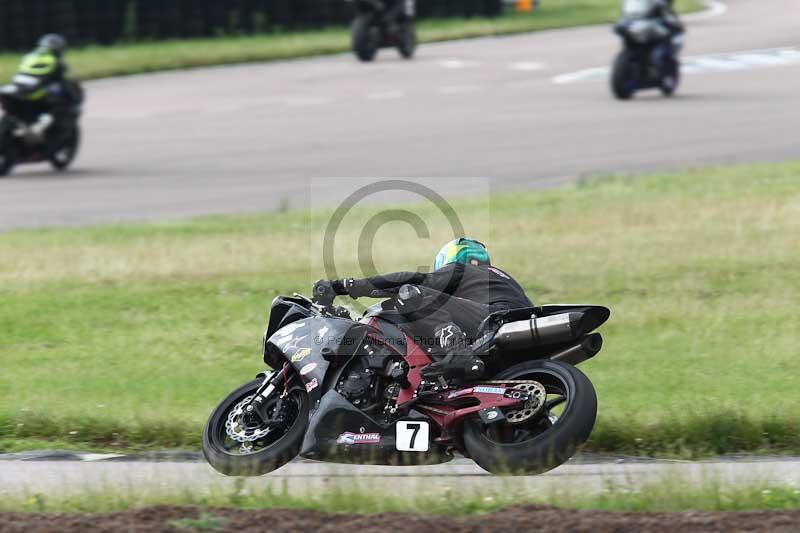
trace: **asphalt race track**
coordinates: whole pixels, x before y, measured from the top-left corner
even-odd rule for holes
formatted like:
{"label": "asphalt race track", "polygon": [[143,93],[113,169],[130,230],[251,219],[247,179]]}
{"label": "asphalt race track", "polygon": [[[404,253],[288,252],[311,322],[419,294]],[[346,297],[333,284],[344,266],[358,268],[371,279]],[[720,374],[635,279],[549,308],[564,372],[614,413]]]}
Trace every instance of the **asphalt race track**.
{"label": "asphalt race track", "polygon": [[[655,483],[669,482],[693,487],[714,484],[733,487],[772,486],[796,486],[800,481],[800,461],[796,458],[747,458],[703,462],[589,459],[572,462],[544,475],[524,477],[490,476],[468,459],[457,459],[447,464],[422,467],[398,467],[335,465],[299,460],[267,476],[249,479],[246,488],[255,491],[272,489],[274,494],[286,490],[289,494],[302,497],[326,487],[337,487],[341,490],[386,490],[387,485],[395,493],[409,493],[420,489],[436,495],[451,489],[466,494],[515,491],[515,493],[548,495],[558,491],[578,490],[584,493],[602,493],[612,487],[621,490],[636,490]],[[229,495],[238,482],[216,473],[207,464],[195,462],[130,462],[124,460],[74,462],[66,461],[0,461],[0,496],[34,494],[61,496],[89,491],[107,490],[125,493],[131,489],[164,490],[220,491]]]}
{"label": "asphalt race track", "polygon": [[202,214],[265,211],[287,202],[299,206],[309,194],[335,202],[338,179],[413,177],[443,180],[455,195],[472,192],[463,185],[463,177],[491,178],[493,187],[545,188],[589,174],[679,168],[720,163],[800,159],[798,88],[800,84],[800,35],[797,30],[800,0],[729,0],[716,16],[702,15],[690,18],[686,52],[688,72],[676,98],[668,100],[655,93],[642,95],[632,102],[618,103],[610,96],[604,71],[620,45],[606,25],[503,38],[461,41],[422,47],[416,61],[402,61],[393,50],[382,51],[375,64],[361,65],[348,55],[279,63],[226,67],[89,82],[84,150],[73,172],[55,176],[47,166],[20,167],[11,178],[0,180],[0,229],[192,216]]}

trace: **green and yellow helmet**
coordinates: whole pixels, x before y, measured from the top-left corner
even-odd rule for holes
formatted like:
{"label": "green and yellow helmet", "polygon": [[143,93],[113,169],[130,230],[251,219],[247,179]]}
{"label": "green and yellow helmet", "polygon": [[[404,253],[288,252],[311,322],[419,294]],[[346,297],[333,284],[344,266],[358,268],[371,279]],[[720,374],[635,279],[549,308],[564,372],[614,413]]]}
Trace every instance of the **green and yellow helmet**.
{"label": "green and yellow helmet", "polygon": [[484,244],[478,241],[466,238],[462,238],[451,241],[444,246],[436,257],[434,265],[434,270],[438,270],[450,264],[454,263],[480,265],[488,265],[491,263],[489,254]]}
{"label": "green and yellow helmet", "polygon": [[18,69],[17,73],[33,76],[46,76],[54,72],[58,64],[56,56],[48,50],[44,49],[37,49],[37,50],[25,56],[24,57]]}

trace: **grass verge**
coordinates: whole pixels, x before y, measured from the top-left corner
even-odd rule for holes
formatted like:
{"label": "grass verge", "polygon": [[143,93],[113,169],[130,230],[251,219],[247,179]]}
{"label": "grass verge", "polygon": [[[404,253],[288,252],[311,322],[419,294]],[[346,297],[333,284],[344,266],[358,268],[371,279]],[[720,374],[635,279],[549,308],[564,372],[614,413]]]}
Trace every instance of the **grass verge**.
{"label": "grass verge", "polygon": [[[800,162],[699,170],[642,177],[600,179],[553,191],[494,195],[490,200],[464,199],[452,203],[464,221],[491,218],[491,231],[479,236],[491,245],[495,261],[516,276],[536,302],[587,301],[608,305],[615,313],[603,330],[607,342],[602,354],[582,367],[596,385],[600,401],[598,424],[588,446],[592,451],[689,457],[734,452],[800,453],[800,403],[793,377],[800,374],[800,323],[793,319],[800,293]],[[323,272],[314,266],[319,250],[309,244],[324,228],[332,212],[320,210],[94,228],[18,231],[0,235],[0,392],[0,449],[18,449],[52,439],[78,447],[111,448],[196,447],[204,420],[219,398],[261,370],[259,348],[268,305],[274,295],[306,291]],[[382,228],[374,247],[380,270],[408,270],[428,263],[436,250],[427,246],[399,248],[395,243],[417,238],[406,225]],[[377,209],[357,208],[339,233],[343,243],[356,243],[358,232]],[[358,274],[357,250],[343,245],[339,271]],[[423,205],[413,209],[426,221],[436,208]],[[446,232],[433,231],[432,242],[446,241]]]}
{"label": "grass verge", "polygon": [[800,489],[789,485],[779,486],[753,483],[746,486],[724,487],[713,481],[698,482],[676,478],[652,483],[635,490],[610,485],[603,491],[595,493],[563,485],[558,489],[532,491],[509,487],[503,490],[487,489],[471,492],[455,489],[432,492],[424,490],[398,496],[382,490],[367,490],[338,485],[301,495],[291,495],[285,490],[252,488],[240,483],[226,490],[219,489],[176,491],[152,491],[116,490],[90,491],[49,497],[41,494],[8,496],[0,500],[0,512],[75,513],[107,513],[149,506],[189,506],[207,509],[219,508],[253,510],[272,509],[290,509],[353,514],[376,514],[394,512],[449,516],[471,516],[495,512],[516,505],[555,505],[560,508],[634,512],[725,511],[785,510],[800,508]]}
{"label": "grass verge", "polygon": [[[74,75],[83,80],[115,76],[226,64],[281,60],[349,51],[349,31],[343,27],[322,30],[249,36],[239,36],[120,44],[108,47],[91,46],[71,51],[68,58]],[[614,21],[619,11],[619,0],[545,0],[540,8],[530,14],[508,13],[496,18],[422,20],[418,28],[420,41],[424,43],[456,39],[510,34]],[[20,59],[20,54],[2,53],[0,57],[0,80],[8,79],[15,71]],[[701,0],[678,0],[678,8],[683,11],[698,10],[703,5]]]}

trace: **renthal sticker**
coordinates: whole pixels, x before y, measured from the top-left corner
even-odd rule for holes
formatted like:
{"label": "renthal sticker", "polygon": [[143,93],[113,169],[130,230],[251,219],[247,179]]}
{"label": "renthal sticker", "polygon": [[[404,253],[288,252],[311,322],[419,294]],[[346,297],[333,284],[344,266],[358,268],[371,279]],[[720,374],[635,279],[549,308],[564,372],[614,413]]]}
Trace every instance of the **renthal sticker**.
{"label": "renthal sticker", "polygon": [[306,388],[308,394],[309,393],[318,387],[318,382],[316,378],[314,378],[314,379],[306,384]]}
{"label": "renthal sticker", "polygon": [[493,387],[480,386],[473,388],[474,393],[483,394],[494,394],[503,395],[507,389],[503,388]]}
{"label": "renthal sticker", "polygon": [[457,391],[452,392],[448,395],[448,399],[458,398],[459,397],[473,393],[473,388],[468,388],[470,389],[465,389]]}
{"label": "renthal sticker", "polygon": [[300,376],[304,376],[312,372],[318,367],[318,363],[312,363],[305,365],[300,371]]}
{"label": "renthal sticker", "polygon": [[291,361],[294,363],[300,362],[312,352],[312,348],[301,348],[292,356]]}
{"label": "renthal sticker", "polygon": [[347,432],[340,435],[337,439],[336,443],[339,444],[349,445],[362,444],[379,444],[381,441],[381,435],[378,433],[366,433],[358,434],[350,432]]}

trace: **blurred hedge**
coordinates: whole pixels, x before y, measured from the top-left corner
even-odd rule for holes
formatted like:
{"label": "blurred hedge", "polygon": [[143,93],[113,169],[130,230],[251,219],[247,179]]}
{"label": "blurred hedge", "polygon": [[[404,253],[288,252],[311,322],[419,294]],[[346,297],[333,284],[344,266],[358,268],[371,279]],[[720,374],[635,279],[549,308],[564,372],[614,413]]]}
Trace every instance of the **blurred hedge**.
{"label": "blurred hedge", "polygon": [[[121,40],[131,41],[271,32],[346,24],[352,16],[352,4],[344,0],[0,0],[0,49],[23,50],[32,47],[40,35],[50,32],[62,33],[74,44],[112,44]],[[502,0],[417,0],[417,9],[420,17],[455,17],[494,16],[502,11]]]}

